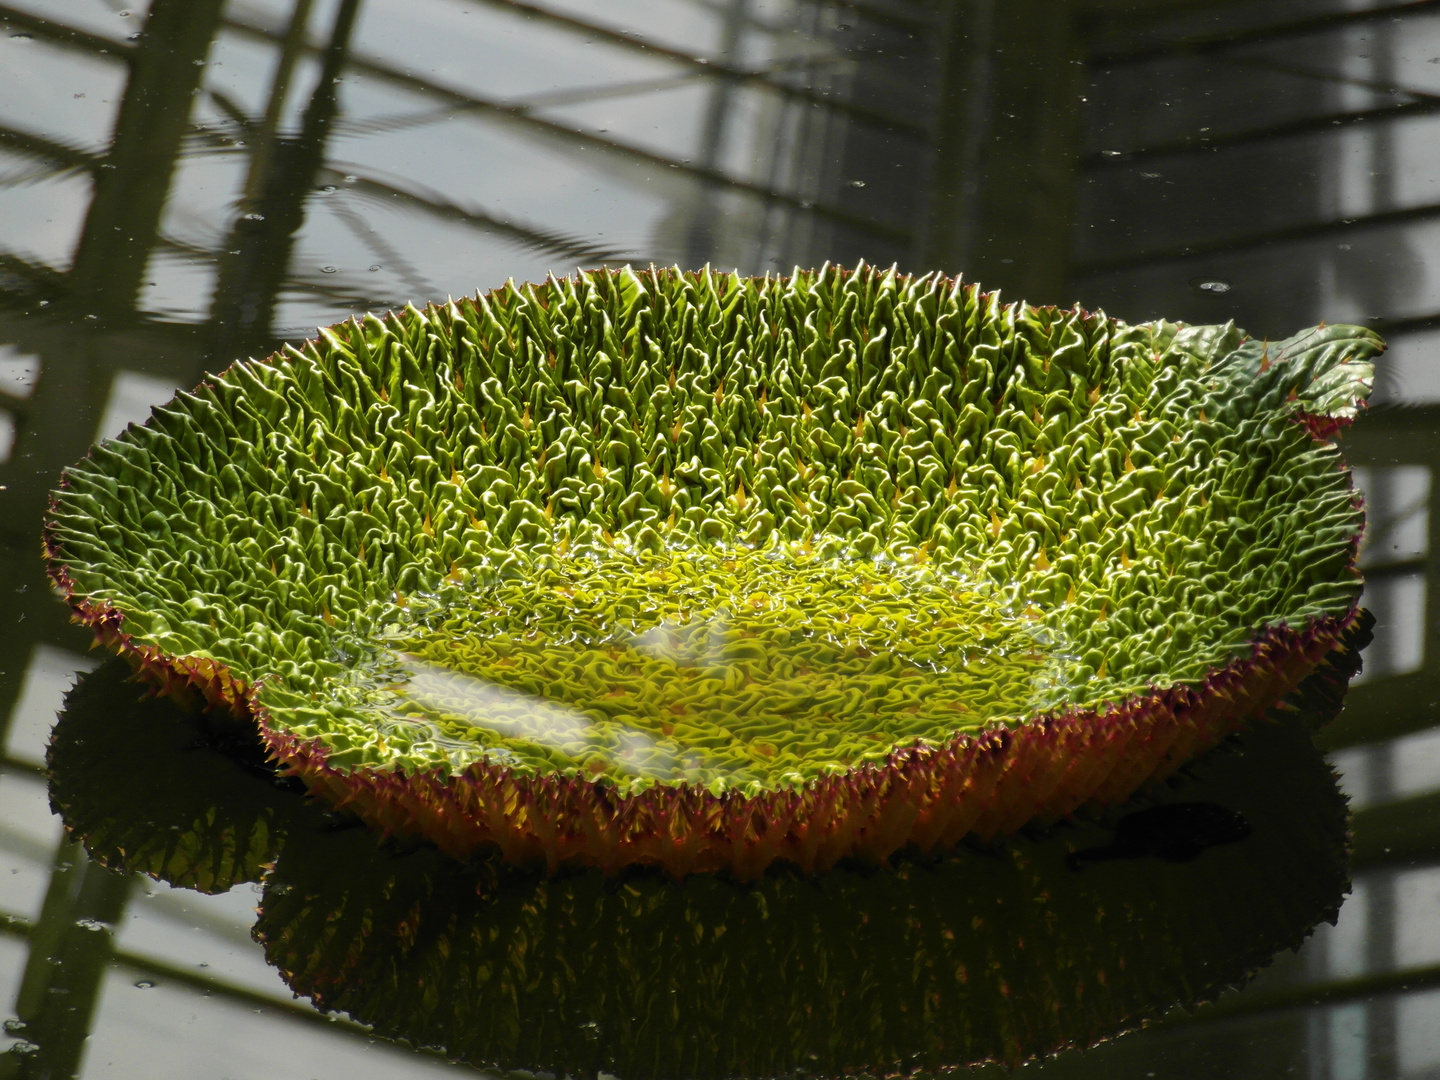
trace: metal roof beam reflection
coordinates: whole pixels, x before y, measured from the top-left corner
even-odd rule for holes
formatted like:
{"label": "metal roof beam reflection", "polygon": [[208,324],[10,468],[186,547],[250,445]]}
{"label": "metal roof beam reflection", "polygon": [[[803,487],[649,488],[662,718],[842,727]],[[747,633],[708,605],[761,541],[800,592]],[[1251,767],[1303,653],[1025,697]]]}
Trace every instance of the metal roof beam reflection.
{"label": "metal roof beam reflection", "polygon": [[[261,171],[252,171],[246,187],[256,192],[242,204],[247,211],[232,222],[214,287],[210,312],[211,338],[216,355],[233,352],[237,347],[258,347],[269,341],[277,296],[288,273],[296,238],[304,224],[308,197],[325,166],[327,141],[340,108],[336,86],[346,65],[351,39],[362,0],[341,0],[335,10],[317,84],[304,111],[298,134],[272,143],[268,159],[259,160]],[[271,90],[283,96],[282,86]]]}
{"label": "metal roof beam reflection", "polygon": [[0,127],[0,149],[19,155],[57,166],[56,172],[78,171],[93,174],[104,161],[103,152],[90,151],[77,146],[9,127]]}
{"label": "metal roof beam reflection", "polygon": [[[405,72],[376,60],[352,58],[348,67],[379,79],[445,102],[460,112],[469,112],[507,119],[537,134],[555,137],[569,145],[598,149],[636,163],[675,169],[697,179],[755,197],[766,203],[777,205],[869,233],[876,237],[907,245],[912,239],[911,232],[845,210],[728,175],[717,169],[704,168],[529,114],[524,107],[514,107],[454,90]],[[243,36],[277,45],[285,35],[265,27],[233,18],[225,20],[224,27]],[[71,43],[93,53],[115,53],[118,49],[103,38],[76,32]],[[15,14],[53,31],[52,25],[21,13]],[[0,5],[0,20],[10,20],[13,10]],[[813,107],[832,107],[837,103],[823,98]],[[320,48],[307,44],[307,52],[316,53]],[[121,46],[126,55],[134,50]]]}
{"label": "metal roof beam reflection", "polygon": [[[608,139],[540,117],[530,115],[522,109],[465,93],[403,71],[377,60],[351,56],[348,68],[418,93],[447,102],[459,111],[508,120],[534,134],[554,137],[571,147],[594,148],[636,163],[675,169],[695,178],[753,196],[767,203],[777,204],[867,232],[873,236],[908,245],[911,239],[910,232],[834,207],[731,176],[717,169],[706,169],[647,150]],[[273,43],[279,40],[280,34],[265,27],[230,18],[225,27],[241,35]]]}
{"label": "metal roof beam reflection", "polygon": [[1089,275],[1183,261],[1188,259],[1268,246],[1273,244],[1299,242],[1362,229],[1429,220],[1440,216],[1440,203],[1417,206],[1342,219],[1305,224],[1212,241],[1203,241],[1167,248],[1087,261],[1075,267],[1075,274]]}
{"label": "metal roof beam reflection", "polygon": [[[790,98],[836,111],[855,119],[918,138],[926,137],[928,128],[912,120],[828,97],[810,90],[775,81],[773,69],[747,69],[734,66],[719,59],[695,56],[684,50],[650,42],[609,27],[518,0],[480,0],[491,7],[515,12],[556,25],[574,33],[601,39],[607,43],[656,56],[687,66],[697,74],[729,79],[738,83],[758,85]],[[837,63],[845,58],[827,55],[818,55],[813,57],[793,58],[791,65],[820,65]]]}
{"label": "metal roof beam reflection", "polygon": [[219,26],[224,0],[155,0],[146,18],[141,47],[132,64],[103,169],[97,175],[94,192],[68,276],[71,297],[103,315],[119,316],[132,310],[142,289],[146,265],[162,220],[191,112],[193,95],[201,83],[204,63]]}
{"label": "metal roof beam reflection", "polygon": [[388,201],[395,200],[442,219],[456,221],[506,238],[530,249],[587,261],[604,262],[624,261],[630,254],[579,238],[493,216],[482,210],[466,207],[447,199],[439,193],[414,184],[407,187],[354,173],[347,174],[337,170],[344,167],[357,168],[339,163],[331,163],[333,179],[341,180],[348,174],[357,178],[346,185]]}
{"label": "metal roof beam reflection", "polygon": [[1354,126],[1431,115],[1440,112],[1440,99],[1429,98],[1420,101],[1359,111],[1325,114],[1226,135],[1191,137],[1115,153],[1090,154],[1082,164],[1087,169],[1115,168],[1137,160],[1216,151],[1239,146],[1262,144],[1275,139],[1288,138],[1331,131],[1336,127]]}
{"label": "metal roof beam reflection", "polygon": [[0,21],[8,25],[13,33],[17,31],[31,35],[50,44],[92,55],[96,54],[109,55],[127,63],[137,50],[125,42],[90,33],[16,8],[0,5]]}
{"label": "metal roof beam reflection", "polygon": [[1408,15],[1440,9],[1440,0],[1406,0],[1401,3],[1360,10],[1336,12],[1259,27],[1208,36],[1150,43],[1137,48],[1092,54],[1090,63],[1095,67],[1110,67],[1143,62],[1167,56],[1210,53],[1238,46],[1304,36],[1366,23],[1388,21]]}

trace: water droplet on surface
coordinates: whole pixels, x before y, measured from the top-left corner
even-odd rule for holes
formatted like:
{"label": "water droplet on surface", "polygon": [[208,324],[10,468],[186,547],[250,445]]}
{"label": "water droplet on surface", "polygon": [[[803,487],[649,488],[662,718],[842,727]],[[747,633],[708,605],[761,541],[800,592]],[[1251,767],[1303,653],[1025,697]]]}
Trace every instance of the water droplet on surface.
{"label": "water droplet on surface", "polygon": [[1219,278],[1202,277],[1193,279],[1189,283],[1197,290],[1204,293],[1219,295],[1230,292],[1233,288],[1233,283]]}
{"label": "water droplet on surface", "polygon": [[332,265],[327,265],[320,268],[323,273],[332,274],[338,272],[338,268]]}
{"label": "water droplet on surface", "polygon": [[28,41],[34,39],[34,35],[27,33],[20,32],[9,35],[12,40]]}
{"label": "water droplet on surface", "polygon": [[93,919],[87,918],[83,918],[76,921],[74,925],[78,928],[93,931],[100,931],[106,929],[105,924]]}
{"label": "water droplet on surface", "polygon": [[862,180],[853,180],[849,182],[849,186],[856,188],[863,188],[866,186],[866,182]]}
{"label": "water droplet on surface", "polygon": [[1101,152],[1102,156],[1115,157],[1123,156],[1123,151],[1115,150],[1103,150]]}
{"label": "water droplet on surface", "polygon": [[332,193],[338,190],[337,185],[331,184],[325,184],[319,190],[323,193]]}
{"label": "water droplet on surface", "polygon": [[153,988],[157,985],[154,981],[147,979],[142,979],[137,981],[133,984],[136,988],[143,989],[148,989]]}
{"label": "water droplet on surface", "polygon": [[21,1056],[30,1056],[36,1054],[40,1049],[39,1045],[25,1040],[19,1040],[11,1045],[7,1051],[10,1055]]}
{"label": "water droplet on surface", "polygon": [[261,221],[265,220],[265,216],[263,214],[256,212],[251,212],[243,215],[241,219],[249,221]]}
{"label": "water droplet on surface", "polygon": [[378,271],[382,268],[380,264],[373,264],[368,267],[369,271],[373,272]]}
{"label": "water droplet on surface", "polygon": [[127,40],[133,41],[140,40],[142,36],[143,36],[141,32],[137,32],[131,34],[127,36]]}
{"label": "water droplet on surface", "polygon": [[355,183],[359,178],[355,175],[346,175],[343,180],[347,183]]}

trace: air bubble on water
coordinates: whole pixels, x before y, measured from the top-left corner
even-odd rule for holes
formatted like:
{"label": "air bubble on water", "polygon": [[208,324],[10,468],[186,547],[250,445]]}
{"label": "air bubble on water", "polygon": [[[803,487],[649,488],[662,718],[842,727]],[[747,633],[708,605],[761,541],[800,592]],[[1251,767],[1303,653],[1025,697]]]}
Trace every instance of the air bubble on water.
{"label": "air bubble on water", "polygon": [[142,989],[149,989],[153,988],[157,985],[154,981],[147,979],[142,979],[137,981],[133,985],[137,988]]}
{"label": "air bubble on water", "polygon": [[331,184],[326,184],[319,189],[323,193],[332,193],[338,190],[337,185]]}
{"label": "air bubble on water", "polygon": [[1116,150],[1103,150],[1101,152],[1102,156],[1115,157],[1123,156],[1124,151]]}
{"label": "air bubble on water", "polygon": [[382,268],[380,264],[373,264],[368,267],[369,271],[373,272],[378,271]]}
{"label": "air bubble on water", "polygon": [[265,220],[265,216],[258,212],[250,212],[243,215],[243,220],[254,221],[261,221]]}
{"label": "air bubble on water", "polygon": [[338,273],[338,268],[332,265],[327,265],[320,268],[323,273],[329,274]]}
{"label": "air bubble on water", "polygon": [[106,929],[105,924],[96,920],[88,918],[83,918],[76,921],[74,925],[79,928],[91,931],[100,931]]}
{"label": "air bubble on water", "polygon": [[1213,294],[1222,294],[1230,292],[1233,287],[1232,283],[1219,278],[1202,278],[1192,282],[1195,288],[1202,292]]}
{"label": "air bubble on water", "polygon": [[867,185],[865,181],[856,179],[849,182],[849,186],[856,188],[863,188]]}
{"label": "air bubble on water", "polygon": [[26,41],[34,39],[34,35],[29,33],[17,32],[9,35],[12,40],[17,40]]}

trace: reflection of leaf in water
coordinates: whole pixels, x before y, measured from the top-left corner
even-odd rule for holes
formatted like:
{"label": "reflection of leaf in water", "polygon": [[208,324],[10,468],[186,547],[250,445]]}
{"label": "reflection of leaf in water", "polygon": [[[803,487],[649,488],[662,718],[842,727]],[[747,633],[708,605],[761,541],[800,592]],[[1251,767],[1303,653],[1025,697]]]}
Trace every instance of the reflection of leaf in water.
{"label": "reflection of leaf in water", "polygon": [[113,869],[141,872],[175,885],[218,894],[242,882],[260,880],[265,865],[275,857],[284,834],[302,821],[319,821],[321,812],[264,769],[218,752],[210,743],[215,736],[169,699],[151,697],[146,688],[131,681],[129,665],[117,658],[82,678],[69,695],[47,752],[52,806],[94,859]]}
{"label": "reflection of leaf in water", "polygon": [[1079,869],[1087,862],[1153,856],[1170,862],[1186,862],[1198,857],[1205,850],[1219,844],[1239,842],[1251,835],[1251,827],[1243,815],[1214,803],[1202,802],[1173,802],[1144,808],[1125,815],[1117,821],[1113,839],[1105,847],[1089,848],[1074,852],[1067,861],[1071,869]]}
{"label": "reflection of leaf in water", "polygon": [[[643,1077],[921,1070],[991,1059],[1010,1061],[1100,1040],[1183,1003],[1209,999],[1301,941],[1317,920],[1333,917],[1345,890],[1345,803],[1309,736],[1311,727],[1333,716],[1368,626],[1364,624],[1285,705],[1159,791],[1094,820],[1027,834],[999,848],[901,862],[887,871],[839,870],[810,879],[778,867],[748,887],[701,873],[681,883],[648,871],[608,880],[591,870],[544,879],[491,862],[458,863],[425,846],[403,852],[366,830],[328,831],[313,806],[208,750],[185,749],[196,730],[161,702],[126,705],[117,665],[102,669],[73,694],[51,752],[55,801],[98,854],[137,844],[127,865],[205,888],[246,874],[225,868],[277,855],[255,932],[292,987],[324,1008],[345,1010],[380,1033],[478,1064]],[[1067,868],[1072,853],[1114,845],[1126,814],[1202,802],[1243,817],[1253,830],[1248,838],[1206,846],[1178,864],[1141,853]],[[226,839],[264,837],[244,859]]]}

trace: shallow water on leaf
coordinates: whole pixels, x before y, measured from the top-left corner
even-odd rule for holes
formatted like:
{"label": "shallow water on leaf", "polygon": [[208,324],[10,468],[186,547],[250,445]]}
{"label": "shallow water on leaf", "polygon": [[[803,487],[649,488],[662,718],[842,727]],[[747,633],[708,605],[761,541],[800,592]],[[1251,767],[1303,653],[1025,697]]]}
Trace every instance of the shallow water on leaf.
{"label": "shallow water on leaf", "polygon": [[398,721],[429,724],[439,737],[480,748],[492,763],[613,778],[624,787],[638,782],[686,780],[748,791],[791,785],[921,742],[935,744],[1005,717],[1023,717],[1052,683],[1061,653],[1033,605],[1017,611],[962,576],[921,562],[907,565],[783,546],[759,550],[741,547],[547,557],[526,574],[448,591],[442,600],[409,599],[371,639],[385,659],[367,674],[373,703]]}

